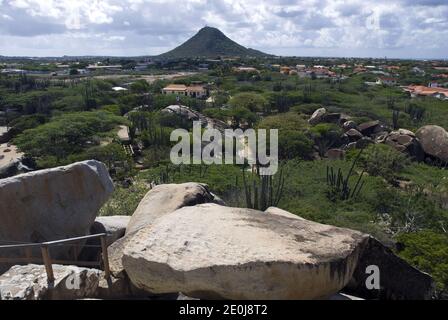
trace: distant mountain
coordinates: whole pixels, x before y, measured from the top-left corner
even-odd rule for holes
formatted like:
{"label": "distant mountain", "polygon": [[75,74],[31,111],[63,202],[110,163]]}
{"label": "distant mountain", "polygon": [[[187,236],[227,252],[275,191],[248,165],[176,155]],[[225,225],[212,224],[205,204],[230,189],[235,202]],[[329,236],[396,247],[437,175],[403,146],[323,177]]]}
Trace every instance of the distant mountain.
{"label": "distant mountain", "polygon": [[219,29],[211,27],[204,27],[195,35],[181,45],[170,51],[158,56],[158,58],[180,58],[203,57],[211,57],[224,56],[231,57],[235,56],[246,57],[255,57],[270,56],[270,55],[254,49],[246,48],[243,46],[230,39],[223,33]]}

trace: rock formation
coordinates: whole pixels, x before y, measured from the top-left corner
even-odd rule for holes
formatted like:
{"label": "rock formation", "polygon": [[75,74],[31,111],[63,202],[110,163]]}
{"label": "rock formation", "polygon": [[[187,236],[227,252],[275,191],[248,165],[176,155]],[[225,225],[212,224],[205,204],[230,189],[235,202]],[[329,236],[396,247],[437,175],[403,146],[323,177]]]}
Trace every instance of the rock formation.
{"label": "rock formation", "polygon": [[142,228],[150,225],[156,220],[166,214],[174,211],[185,206],[192,206],[198,204],[212,202],[222,203],[222,201],[209,191],[207,185],[196,183],[185,183],[183,184],[170,184],[160,185],[155,187],[147,193],[140,203],[133,215],[127,227],[125,237],[117,241],[108,249],[110,258],[111,270],[116,277],[122,278],[126,276],[123,271],[122,260],[123,251],[129,240],[129,236]]}
{"label": "rock formation", "polygon": [[[0,239],[19,243],[42,242],[80,236],[89,234],[90,228],[94,221],[98,211],[113,191],[113,183],[104,164],[91,160],[72,164],[68,166],[32,172],[0,180],[0,216],[2,220],[0,226]],[[53,258],[60,259],[73,258],[73,247],[52,248],[51,254]],[[23,252],[9,251],[7,256],[13,257],[18,254],[23,257]],[[40,249],[32,254],[40,258]],[[8,266],[0,265],[3,269]]]}
{"label": "rock formation", "polygon": [[153,293],[182,292],[192,297],[205,298],[250,299],[312,299],[326,297],[336,293],[348,283],[356,266],[361,247],[367,236],[358,232],[276,214],[267,214],[256,210],[226,207],[213,204],[205,204],[192,207],[185,207],[161,217],[150,226],[139,230],[129,239],[124,250],[123,265],[129,277],[135,286]]}
{"label": "rock formation", "polygon": [[433,125],[428,125],[419,129],[416,133],[417,138],[418,138],[425,153],[438,160],[444,163],[448,162],[448,132],[443,128],[439,126]]}

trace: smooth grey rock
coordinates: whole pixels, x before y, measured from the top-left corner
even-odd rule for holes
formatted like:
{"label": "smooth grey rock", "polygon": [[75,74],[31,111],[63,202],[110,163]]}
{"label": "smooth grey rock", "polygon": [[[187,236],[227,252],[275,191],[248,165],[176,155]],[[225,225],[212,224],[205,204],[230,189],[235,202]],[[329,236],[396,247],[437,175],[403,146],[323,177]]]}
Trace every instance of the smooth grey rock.
{"label": "smooth grey rock", "polygon": [[[42,242],[82,236],[89,234],[90,229],[99,210],[113,191],[113,183],[104,164],[93,160],[75,163],[67,166],[31,172],[0,180],[0,215],[1,219],[0,230],[0,239],[5,241],[24,242]],[[71,246],[51,248],[51,256],[55,259],[73,259],[75,247]],[[9,250],[6,257],[23,257],[23,251]],[[33,256],[41,257],[40,249],[32,252]],[[0,268],[8,268],[12,265],[0,264]]]}
{"label": "smooth grey rock", "polygon": [[317,124],[321,121],[323,117],[327,112],[328,111],[324,108],[320,108],[316,110],[315,110],[311,117],[308,121],[311,125],[313,125]]}
{"label": "smooth grey rock", "polygon": [[[131,216],[103,216],[95,218],[95,221],[90,229],[90,234],[95,234],[106,233],[107,235],[106,242],[107,240],[107,246],[109,246],[124,236],[126,231],[126,228],[130,220]],[[89,261],[97,261],[101,256],[101,242],[99,238],[96,238],[87,240],[86,245],[82,251],[80,255],[80,260]]]}
{"label": "smooth grey rock", "polygon": [[208,299],[214,298],[237,299],[313,299],[327,297],[336,293],[348,283],[356,266],[361,247],[368,237],[358,232],[317,223],[280,214],[271,214],[249,209],[225,207],[214,204],[204,204],[191,207],[186,207],[164,215],[148,227],[142,228],[130,237],[124,249],[123,265],[130,279],[135,286],[152,293],[182,292],[190,297]]}
{"label": "smooth grey rock", "polygon": [[159,185],[150,190],[141,201],[131,218],[126,230],[126,235],[111,245],[108,250],[111,268],[112,273],[117,277],[125,277],[125,273],[122,264],[122,259],[123,251],[129,240],[127,236],[132,234],[144,227],[149,226],[155,221],[166,214],[174,211],[185,206],[191,206],[202,203],[215,202],[219,204],[225,204],[222,200],[211,193],[207,185],[198,183],[191,182],[180,184],[171,184]]}
{"label": "smooth grey rock", "polygon": [[428,125],[419,129],[416,133],[417,138],[418,138],[425,153],[443,162],[448,162],[448,132],[443,128],[439,126],[433,125]]}

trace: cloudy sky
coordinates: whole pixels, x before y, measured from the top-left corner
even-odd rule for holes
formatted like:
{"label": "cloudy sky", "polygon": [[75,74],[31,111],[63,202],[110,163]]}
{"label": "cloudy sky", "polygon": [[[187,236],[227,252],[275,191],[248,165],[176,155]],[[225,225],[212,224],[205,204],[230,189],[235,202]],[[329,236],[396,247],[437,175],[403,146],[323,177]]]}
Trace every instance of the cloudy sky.
{"label": "cloudy sky", "polygon": [[415,58],[448,58],[448,0],[239,0],[36,0],[0,0],[0,55],[43,56],[82,55],[104,55],[127,56],[159,54],[173,48],[193,35],[197,30],[206,25],[219,28],[231,38],[243,45],[279,55],[318,56],[347,56]]}

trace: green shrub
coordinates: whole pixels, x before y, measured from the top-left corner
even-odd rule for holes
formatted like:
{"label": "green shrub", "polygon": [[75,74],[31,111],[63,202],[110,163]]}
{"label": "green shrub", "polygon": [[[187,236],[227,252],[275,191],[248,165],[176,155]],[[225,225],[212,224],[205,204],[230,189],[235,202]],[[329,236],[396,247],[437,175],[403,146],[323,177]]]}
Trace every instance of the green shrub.
{"label": "green shrub", "polygon": [[[397,174],[409,165],[410,161],[406,155],[396,150],[392,147],[384,144],[371,144],[364,151],[359,162],[361,167],[369,174],[373,176],[380,176],[389,181],[395,180]],[[354,152],[349,155],[349,158],[354,156]]]}
{"label": "green shrub", "polygon": [[436,282],[439,296],[447,298],[448,292],[448,235],[425,230],[415,233],[400,234],[397,238],[399,251],[398,254],[409,263],[426,272],[432,275]]}

